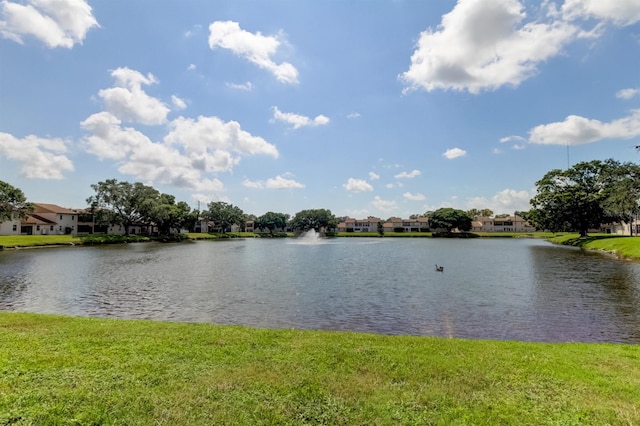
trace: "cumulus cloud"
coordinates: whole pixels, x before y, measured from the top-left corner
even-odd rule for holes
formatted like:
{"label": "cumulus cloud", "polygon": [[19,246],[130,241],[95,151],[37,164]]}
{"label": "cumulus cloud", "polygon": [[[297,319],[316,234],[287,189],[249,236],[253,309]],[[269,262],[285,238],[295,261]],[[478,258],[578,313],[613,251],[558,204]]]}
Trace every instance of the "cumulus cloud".
{"label": "cumulus cloud", "polygon": [[505,85],[516,86],[536,73],[539,64],[559,54],[567,43],[582,35],[579,28],[564,20],[555,20],[551,22],[523,22],[526,16],[522,3],[517,0],[459,0],[454,9],[443,17],[441,23],[436,30],[429,28],[421,34],[412,57],[409,70],[399,76],[407,86],[405,92],[421,88],[427,91],[439,89],[465,91],[476,94],[483,90],[494,90]]}
{"label": "cumulus cloud", "polygon": [[230,83],[226,83],[227,87],[231,88],[232,89],[244,91],[249,91],[253,90],[253,86],[251,82],[247,80],[247,82],[242,84]]}
{"label": "cumulus cloud", "polygon": [[[135,176],[139,180],[173,185],[182,188],[188,188],[203,191],[219,191],[224,187],[218,179],[210,179],[203,176],[203,171],[193,164],[198,160],[169,145],[154,142],[142,133],[130,127],[122,127],[120,119],[108,112],[100,112],[89,117],[81,123],[82,128],[90,133],[85,137],[86,151],[103,159],[115,160],[118,165],[118,171],[124,174]],[[215,158],[211,163],[216,163]]]}
{"label": "cumulus cloud", "polygon": [[636,96],[640,96],[640,88],[626,88],[628,89],[623,89],[617,92],[616,95],[617,98],[627,100],[632,98]]}
{"label": "cumulus cloud", "polygon": [[500,139],[500,143],[517,142],[522,142],[526,141],[526,139],[520,136],[512,135],[514,136],[510,136],[504,137]]}
{"label": "cumulus cloud", "polygon": [[426,198],[423,194],[419,193],[413,194],[410,192],[405,192],[403,195],[403,197],[409,200],[414,201],[422,201],[426,199]]}
{"label": "cumulus cloud", "polygon": [[187,106],[185,101],[175,95],[172,95],[171,97],[172,103],[175,109],[179,110],[183,110],[186,109]]}
{"label": "cumulus cloud", "polygon": [[369,179],[372,180],[379,180],[380,178],[381,177],[377,174],[373,172],[369,172]]}
{"label": "cumulus cloud", "polygon": [[394,175],[394,178],[399,179],[411,179],[421,175],[421,171],[415,169],[410,172],[408,172],[404,171],[398,174]]}
{"label": "cumulus cloud", "polygon": [[62,47],[71,48],[77,43],[82,43],[88,30],[99,25],[92,13],[91,8],[85,0],[30,0],[20,3],[4,0],[0,5],[2,20],[0,20],[0,36],[22,44],[24,36],[32,36],[43,42],[50,48]]}
{"label": "cumulus cloud", "polygon": [[347,118],[351,119],[358,118],[362,115],[361,114],[357,112],[352,112],[347,115]]}
{"label": "cumulus cloud", "polygon": [[474,197],[467,200],[467,208],[486,208],[491,209],[494,213],[499,214],[512,213],[516,211],[526,211],[530,209],[530,199],[532,198],[532,194],[524,190],[504,189],[489,199],[482,197]]}
{"label": "cumulus cloud", "polygon": [[149,125],[156,125],[165,123],[167,115],[170,110],[168,106],[158,99],[150,96],[142,90],[142,85],[147,85],[157,84],[158,82],[154,75],[149,72],[146,76],[139,72],[125,67],[121,67],[111,72],[112,77],[116,80],[115,87],[101,90],[97,93],[103,100],[107,111],[111,113],[123,121],[139,123]]}
{"label": "cumulus cloud", "polygon": [[[100,91],[99,95],[105,100],[106,110],[92,115],[82,122],[81,126],[87,133],[83,140],[86,151],[102,159],[115,161],[121,173],[131,175],[142,181],[159,183],[215,193],[218,199],[224,188],[222,182],[209,176],[213,173],[230,172],[245,156],[266,155],[276,158],[280,155],[275,146],[260,137],[252,135],[241,128],[240,124],[234,121],[225,122],[217,117],[200,116],[196,119],[179,117],[167,123],[167,132],[161,141],[154,141],[133,126],[123,126],[124,121],[146,124],[158,124],[166,122],[166,116],[169,109],[165,104],[143,92],[142,85],[156,84],[158,80],[151,74],[144,75],[128,68],[119,68],[111,73],[116,81],[116,87]],[[174,95],[171,100],[176,108],[186,107],[186,102]]]}
{"label": "cumulus cloud", "polygon": [[195,64],[191,63],[187,68],[187,70],[192,71],[196,69],[198,67]]}
{"label": "cumulus cloud", "polygon": [[553,145],[576,145],[595,142],[607,139],[615,139],[617,138],[628,139],[640,136],[640,109],[632,110],[630,115],[607,123],[574,115],[567,116],[564,121],[540,125],[533,128],[530,132],[529,141],[533,143]]}
{"label": "cumulus cloud", "polygon": [[21,174],[28,178],[51,179],[60,179],[64,178],[64,172],[69,172],[75,169],[70,159],[63,154],[67,151],[65,142],[61,139],[42,138],[32,135],[19,139],[8,133],[0,132],[0,155],[12,160],[14,160],[21,164]]}
{"label": "cumulus cloud", "polygon": [[346,190],[350,192],[358,192],[373,191],[373,186],[365,180],[349,178],[346,184],[342,185]]}
{"label": "cumulus cloud", "polygon": [[640,21],[640,2],[635,0],[565,0],[561,10],[565,19],[575,19],[594,18],[600,20],[610,21],[619,26],[624,26],[631,25]]}
{"label": "cumulus cloud", "polygon": [[164,137],[164,142],[171,145],[176,144],[184,147],[185,154],[193,159],[194,165],[207,171],[230,171],[239,160],[241,155],[268,155],[278,159],[279,154],[276,147],[260,137],[252,135],[241,129],[240,124],[234,121],[224,122],[220,118],[199,116],[196,120],[190,118],[178,117],[169,124],[170,132]]}
{"label": "cumulus cloud", "polygon": [[274,178],[270,178],[265,181],[252,181],[246,178],[242,183],[244,187],[255,189],[294,189],[303,188],[306,186],[298,182],[293,179],[288,179],[290,178],[283,176],[279,175]]}
{"label": "cumulus cloud", "polygon": [[468,153],[464,150],[456,147],[454,148],[449,149],[443,153],[443,156],[450,160],[460,157],[464,156]]}
{"label": "cumulus cloud", "polygon": [[385,200],[381,199],[379,196],[375,196],[374,199],[371,204],[378,210],[386,213],[390,213],[397,209],[397,204],[395,201]]}
{"label": "cumulus cloud", "polygon": [[282,34],[275,36],[265,36],[258,32],[254,34],[240,28],[240,26],[237,22],[229,21],[216,21],[210,24],[209,29],[210,33],[208,42],[211,49],[221,48],[230,50],[235,54],[270,72],[275,76],[277,80],[283,83],[292,84],[298,83],[298,71],[292,64],[285,62],[277,64],[272,58],[277,52],[282,43],[286,41]]}
{"label": "cumulus cloud", "polygon": [[266,181],[265,187],[269,189],[288,189],[303,188],[306,186],[292,179],[290,179],[280,176],[276,176],[275,178],[271,178]]}
{"label": "cumulus cloud", "polygon": [[281,112],[278,108],[274,106],[273,109],[273,115],[272,122],[277,121],[281,121],[293,125],[293,129],[297,129],[301,127],[314,127],[327,124],[331,121],[329,118],[323,115],[319,115],[312,119],[306,116],[300,115],[293,113],[285,113]]}

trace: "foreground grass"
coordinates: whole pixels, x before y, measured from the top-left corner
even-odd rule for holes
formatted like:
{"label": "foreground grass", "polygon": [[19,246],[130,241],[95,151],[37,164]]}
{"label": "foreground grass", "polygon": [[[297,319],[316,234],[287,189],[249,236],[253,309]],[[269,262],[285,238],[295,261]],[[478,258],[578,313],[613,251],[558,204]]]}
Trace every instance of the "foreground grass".
{"label": "foreground grass", "polygon": [[242,327],[75,318],[28,314],[0,313],[0,424],[36,425],[67,424],[211,425],[216,424],[404,424],[623,425],[640,424],[640,346],[599,344],[543,344],[516,342],[478,341],[349,333],[251,329]]}
{"label": "foreground grass", "polygon": [[640,237],[621,236],[602,234],[591,235],[584,238],[580,238],[579,234],[568,234],[550,238],[548,241],[559,244],[575,246],[591,250],[600,250],[614,253],[622,258],[636,260],[640,260]]}

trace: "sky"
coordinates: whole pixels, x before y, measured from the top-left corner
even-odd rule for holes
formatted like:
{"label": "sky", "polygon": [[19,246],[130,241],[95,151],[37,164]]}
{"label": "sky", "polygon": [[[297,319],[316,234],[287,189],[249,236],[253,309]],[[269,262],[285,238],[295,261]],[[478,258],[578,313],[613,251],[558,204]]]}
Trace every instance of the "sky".
{"label": "sky", "polygon": [[0,5],[0,179],[22,190],[29,201],[57,204],[69,208],[84,208],[93,191],[91,185],[109,179],[147,184],[203,210],[209,202],[224,201],[258,217],[269,211],[292,214],[308,209],[330,209],[335,216],[403,218],[444,207],[490,209],[497,214],[529,209],[536,182],[549,171],[592,160],[640,161],[635,145],[640,145],[640,0],[570,0],[560,1],[494,0],[347,0],[309,1],[287,0],[169,0],[158,2],[135,0],[1,0]]}

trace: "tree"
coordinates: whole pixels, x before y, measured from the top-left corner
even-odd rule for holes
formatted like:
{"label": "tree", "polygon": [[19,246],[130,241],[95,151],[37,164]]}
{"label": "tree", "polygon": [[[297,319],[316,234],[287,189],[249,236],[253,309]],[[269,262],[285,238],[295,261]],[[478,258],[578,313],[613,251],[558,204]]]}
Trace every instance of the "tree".
{"label": "tree", "polygon": [[203,214],[207,219],[214,222],[214,227],[220,232],[227,232],[233,224],[242,224],[244,221],[244,213],[240,208],[231,204],[224,202],[212,202],[208,204],[208,210],[204,211]]}
{"label": "tree", "polygon": [[474,218],[478,216],[487,217],[491,217],[494,213],[492,210],[488,209],[478,209],[475,208],[471,209],[466,212],[469,217]]}
{"label": "tree", "polygon": [[33,212],[33,205],[25,200],[26,198],[23,192],[19,189],[14,187],[8,183],[0,180],[0,221],[7,220],[11,220],[15,217],[22,218]]}
{"label": "tree", "polygon": [[337,221],[334,215],[327,209],[313,209],[309,210],[304,210],[297,213],[291,221],[291,225],[294,230],[301,231],[307,231],[312,229],[319,231],[323,228],[328,229],[335,228]]}
{"label": "tree", "polygon": [[268,212],[263,215],[257,218],[255,223],[257,228],[263,229],[267,228],[272,236],[276,229],[285,229],[289,216],[288,214],[272,212]]}
{"label": "tree", "polygon": [[531,201],[533,208],[530,212],[529,219],[538,229],[546,229],[553,232],[566,231],[577,231],[582,236],[586,236],[589,229],[599,228],[602,223],[607,223],[610,218],[603,207],[603,203],[607,196],[607,185],[605,169],[605,163],[598,160],[588,162],[581,162],[566,170],[555,169],[549,172],[540,180],[536,182],[537,194]]}
{"label": "tree", "polygon": [[149,224],[151,220],[152,208],[161,195],[156,189],[138,182],[132,184],[128,182],[119,182],[115,179],[110,179],[90,186],[97,193],[86,200],[95,216],[98,223],[114,225],[122,225],[128,235],[130,226],[136,224]]}
{"label": "tree", "polygon": [[[602,205],[607,216],[612,220],[618,222],[631,224],[640,212],[640,166],[629,162],[625,163],[620,163],[611,159],[604,162],[603,171],[603,178],[606,182],[606,195]],[[633,235],[633,226],[630,225],[631,235]]]}
{"label": "tree", "polygon": [[189,228],[189,224],[193,219],[190,208],[186,202],[175,202],[175,197],[168,194],[161,194],[159,198],[155,200],[150,209],[149,214],[149,218],[158,228],[159,235],[168,235],[172,233],[172,230],[179,230],[183,228]]}
{"label": "tree", "polygon": [[470,231],[472,227],[472,218],[464,211],[451,208],[442,208],[432,212],[429,218],[429,227],[432,229],[446,229],[447,232],[451,232],[455,228],[461,231]]}

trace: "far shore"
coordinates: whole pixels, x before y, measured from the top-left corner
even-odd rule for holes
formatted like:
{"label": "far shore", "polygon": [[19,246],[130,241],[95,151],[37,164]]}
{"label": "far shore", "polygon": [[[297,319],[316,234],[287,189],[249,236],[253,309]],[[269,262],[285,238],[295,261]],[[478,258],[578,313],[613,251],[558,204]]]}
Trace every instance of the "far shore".
{"label": "far shore", "polygon": [[[640,236],[625,236],[609,234],[591,234],[587,237],[582,238],[576,233],[522,232],[470,232],[468,233],[452,233],[452,237],[479,238],[536,238],[545,239],[552,243],[573,246],[588,250],[600,251],[627,260],[640,261]],[[83,245],[113,244],[155,241],[159,238],[137,235],[86,235],[82,236],[64,235],[5,235],[0,237],[0,250],[52,247],[65,247]],[[233,239],[236,238],[296,238],[294,233],[261,234],[250,232],[232,232],[230,233],[193,233],[183,234],[179,239],[183,241]],[[331,234],[331,238],[437,238],[431,232],[387,232],[382,235],[374,232],[339,232]]]}

